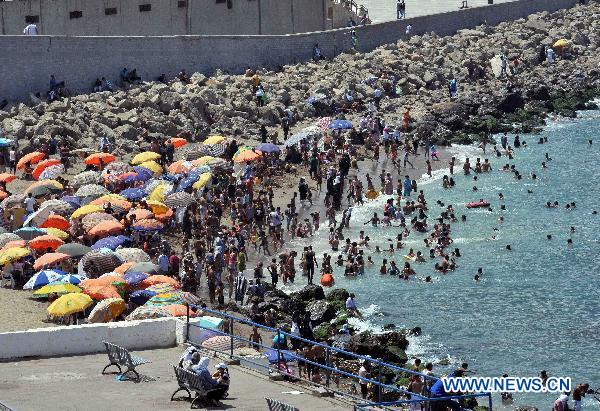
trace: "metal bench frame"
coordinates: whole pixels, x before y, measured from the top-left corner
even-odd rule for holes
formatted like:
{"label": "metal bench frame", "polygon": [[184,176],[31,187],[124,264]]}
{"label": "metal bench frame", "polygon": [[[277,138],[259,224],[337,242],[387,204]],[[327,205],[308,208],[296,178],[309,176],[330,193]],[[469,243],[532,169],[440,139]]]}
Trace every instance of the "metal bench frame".
{"label": "metal bench frame", "polygon": [[[140,375],[134,368],[140,365],[149,363],[151,362],[140,357],[132,356],[128,350],[124,348],[108,342],[103,341],[109,358],[109,363],[102,371],[103,375],[107,369],[112,366],[116,366],[121,374],[124,376],[130,372],[134,374],[136,380],[140,380]],[[121,366],[126,366],[127,369],[123,374]]]}
{"label": "metal bench frame", "polygon": [[[188,401],[191,401],[190,408],[194,408],[194,405],[197,400],[205,399],[208,393],[216,390],[207,390],[202,384],[200,376],[192,372],[171,364],[174,370],[178,384],[178,388],[172,395],[170,401],[174,401],[176,394],[181,391],[186,391],[188,395]],[[195,397],[192,401],[192,390],[195,394]]]}
{"label": "metal bench frame", "polygon": [[265,397],[265,399],[267,402],[268,407],[269,411],[299,411],[299,409],[293,406],[274,399],[269,398]]}

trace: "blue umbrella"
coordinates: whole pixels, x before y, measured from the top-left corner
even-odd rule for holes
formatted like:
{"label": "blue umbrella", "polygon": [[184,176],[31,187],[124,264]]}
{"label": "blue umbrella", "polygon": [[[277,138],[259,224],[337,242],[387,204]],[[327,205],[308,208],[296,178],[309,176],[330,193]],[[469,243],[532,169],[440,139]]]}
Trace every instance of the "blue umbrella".
{"label": "blue umbrella", "polygon": [[353,127],[351,122],[347,120],[335,120],[330,123],[329,128],[332,129],[352,129]]}
{"label": "blue umbrella", "polygon": [[30,280],[23,286],[23,290],[24,289],[30,290],[39,288],[53,282],[61,280],[67,274],[63,271],[56,269],[50,270],[44,270],[40,271],[32,276]]}
{"label": "blue umbrella", "polygon": [[25,240],[31,240],[39,236],[45,235],[48,233],[44,230],[36,227],[23,227],[13,232],[18,235]]}
{"label": "blue umbrella", "polygon": [[129,301],[134,303],[135,304],[140,305],[144,305],[149,299],[157,294],[155,292],[147,290],[136,290],[130,294]]}
{"label": "blue umbrella", "polygon": [[[278,353],[277,349],[269,348],[265,353],[265,355],[268,359],[270,363],[277,363],[278,361]],[[281,359],[285,362],[291,362],[296,361],[296,358],[294,357],[295,353],[286,350],[282,350],[280,351],[281,355]]]}
{"label": "blue umbrella", "polygon": [[63,196],[61,199],[61,200],[66,202],[75,208],[79,208],[81,205],[81,198],[76,196]]}
{"label": "blue umbrella", "polygon": [[142,272],[136,271],[129,271],[124,274],[124,279],[127,284],[134,285],[138,284],[147,278],[148,278],[148,275]]}
{"label": "blue umbrella", "polygon": [[150,180],[153,176],[153,172],[150,170],[146,168],[139,166],[134,166],[133,168],[134,170],[137,174],[137,180],[135,181],[145,181]]}
{"label": "blue umbrella", "polygon": [[198,180],[198,176],[188,176],[183,179],[180,182],[177,187],[175,191],[178,192],[184,191],[190,187]]}
{"label": "blue umbrella", "polygon": [[87,278],[79,275],[67,274],[66,275],[62,277],[59,281],[63,283],[68,283],[76,285],[80,283],[83,280]]}
{"label": "blue umbrella", "polygon": [[14,142],[14,140],[12,140],[4,138],[0,138],[0,147],[6,147],[12,145]]}
{"label": "blue umbrella", "polygon": [[255,148],[258,150],[262,152],[269,153],[280,153],[281,149],[276,145],[271,143],[261,143]]}
{"label": "blue umbrella", "polygon": [[130,188],[122,191],[118,194],[129,200],[139,200],[145,197],[146,195],[145,191],[141,188]]}
{"label": "blue umbrella", "polygon": [[122,245],[131,240],[129,237],[121,235],[115,236],[106,237],[97,241],[91,248],[94,250],[98,250],[102,248],[106,248],[114,251],[118,247]]}

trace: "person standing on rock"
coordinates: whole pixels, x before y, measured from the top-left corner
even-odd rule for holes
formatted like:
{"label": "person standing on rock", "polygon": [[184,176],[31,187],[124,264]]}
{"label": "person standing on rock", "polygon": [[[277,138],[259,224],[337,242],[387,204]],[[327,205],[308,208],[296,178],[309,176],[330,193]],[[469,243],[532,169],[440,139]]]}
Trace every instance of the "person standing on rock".
{"label": "person standing on rock", "polygon": [[404,128],[406,132],[408,132],[409,126],[410,117],[410,113],[411,107],[407,107],[403,117],[404,124]]}
{"label": "person standing on rock", "polygon": [[351,40],[352,48],[353,50],[357,50],[358,42],[358,38],[355,30],[352,30],[351,33]]}
{"label": "person standing on rock", "polygon": [[548,47],[546,51],[546,59],[549,65],[554,63],[555,56],[555,53],[552,47]]}

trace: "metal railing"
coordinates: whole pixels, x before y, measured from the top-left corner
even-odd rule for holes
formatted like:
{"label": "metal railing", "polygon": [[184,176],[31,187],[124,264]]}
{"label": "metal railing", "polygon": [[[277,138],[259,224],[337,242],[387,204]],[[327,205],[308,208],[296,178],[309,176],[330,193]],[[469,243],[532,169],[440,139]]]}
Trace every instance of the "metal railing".
{"label": "metal railing", "polygon": [[360,5],[354,0],[334,0],[334,2],[341,5],[348,10],[354,13],[355,15],[360,17],[361,13],[362,14],[368,15],[368,10],[365,6],[361,5]]}
{"label": "metal railing", "polygon": [[[260,370],[264,369],[270,374],[280,375],[293,382],[303,381],[350,400],[360,409],[394,409],[405,404],[420,402],[428,406],[429,402],[453,399],[464,399],[488,396],[490,411],[492,403],[491,394],[467,394],[458,396],[434,398],[429,397],[428,389],[438,378],[381,361],[372,357],[355,354],[329,345],[306,339],[279,329],[267,326],[222,312],[192,305],[187,306],[185,341],[200,348],[212,351],[240,361],[241,366]],[[190,308],[224,320],[222,330],[203,326],[190,321]],[[275,335],[271,346],[242,337],[242,327],[252,328]],[[340,359],[349,359],[358,360],[368,365],[370,371],[367,377],[362,377],[343,367]],[[421,393],[410,392],[404,387],[397,384],[397,379],[415,375],[419,376],[425,388]],[[252,347],[261,354],[267,354],[268,361],[262,356],[258,358],[238,355],[234,352],[239,345]],[[323,355],[315,357],[307,358],[301,354],[301,347],[308,347],[312,350],[317,347]],[[222,340],[229,342],[219,345],[205,344],[211,337],[228,337]],[[367,388],[371,403],[356,387],[355,382],[358,382],[362,389]],[[289,367],[292,362],[298,362],[296,369]],[[301,374],[304,368],[306,377]],[[411,399],[403,399],[408,395]]]}

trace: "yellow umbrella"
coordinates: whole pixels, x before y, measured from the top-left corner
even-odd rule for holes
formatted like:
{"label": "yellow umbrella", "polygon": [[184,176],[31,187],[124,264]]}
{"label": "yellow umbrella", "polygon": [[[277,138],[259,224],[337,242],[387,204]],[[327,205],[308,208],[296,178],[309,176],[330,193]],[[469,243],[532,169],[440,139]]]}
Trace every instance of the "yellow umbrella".
{"label": "yellow umbrella", "polygon": [[155,152],[148,151],[137,154],[130,162],[133,165],[139,165],[143,163],[161,158],[161,155]]}
{"label": "yellow umbrella", "polygon": [[100,203],[104,200],[105,201],[115,200],[120,201],[128,201],[126,198],[120,195],[112,193],[108,194],[106,194],[102,196],[95,200],[93,201],[98,201],[96,202]]}
{"label": "yellow umbrella", "polygon": [[211,145],[220,143],[225,140],[225,137],[224,136],[216,135],[212,135],[214,136],[209,136],[203,143],[203,145]]}
{"label": "yellow umbrella", "polygon": [[200,189],[204,187],[212,177],[212,173],[208,172],[201,174],[197,181],[192,185],[193,189]]}
{"label": "yellow umbrella", "polygon": [[37,298],[46,298],[52,294],[62,295],[72,293],[81,293],[82,289],[72,284],[68,283],[53,283],[42,287],[33,293],[33,296]]}
{"label": "yellow umbrella", "polygon": [[11,262],[19,259],[30,254],[30,250],[26,248],[20,247],[13,247],[0,252],[0,265],[4,265]]}
{"label": "yellow umbrella", "polygon": [[49,228],[45,228],[46,232],[50,235],[57,237],[62,240],[66,240],[69,236],[69,233],[59,229],[51,227],[47,227]]}
{"label": "yellow umbrella", "polygon": [[93,304],[93,299],[86,294],[80,293],[70,293],[60,297],[51,304],[48,308],[48,313],[52,316],[58,317],[70,315],[84,310]]}
{"label": "yellow umbrella", "polygon": [[92,205],[88,204],[75,210],[71,216],[72,220],[73,219],[97,212],[102,212],[103,208],[97,205]]}
{"label": "yellow umbrella", "polygon": [[159,164],[154,161],[147,161],[140,164],[138,165],[151,171],[156,175],[160,175],[162,173],[163,169]]}
{"label": "yellow umbrella", "polygon": [[211,161],[212,160],[216,158],[212,156],[203,156],[196,160],[193,160],[192,163],[195,166],[204,165]]}
{"label": "yellow umbrella", "polygon": [[149,197],[149,200],[163,203],[166,197],[166,193],[167,185],[165,184],[159,184],[152,192]]}
{"label": "yellow umbrella", "polygon": [[151,207],[153,213],[156,214],[163,214],[167,212],[170,208],[162,202],[154,200],[149,200],[145,202]]}
{"label": "yellow umbrella", "polygon": [[570,41],[566,39],[560,39],[554,43],[553,47],[556,48],[565,47],[569,45],[570,45]]}
{"label": "yellow umbrella", "polygon": [[125,311],[126,307],[125,302],[122,298],[108,298],[100,301],[93,309],[90,313],[88,317],[88,323],[104,323],[112,321]]}

